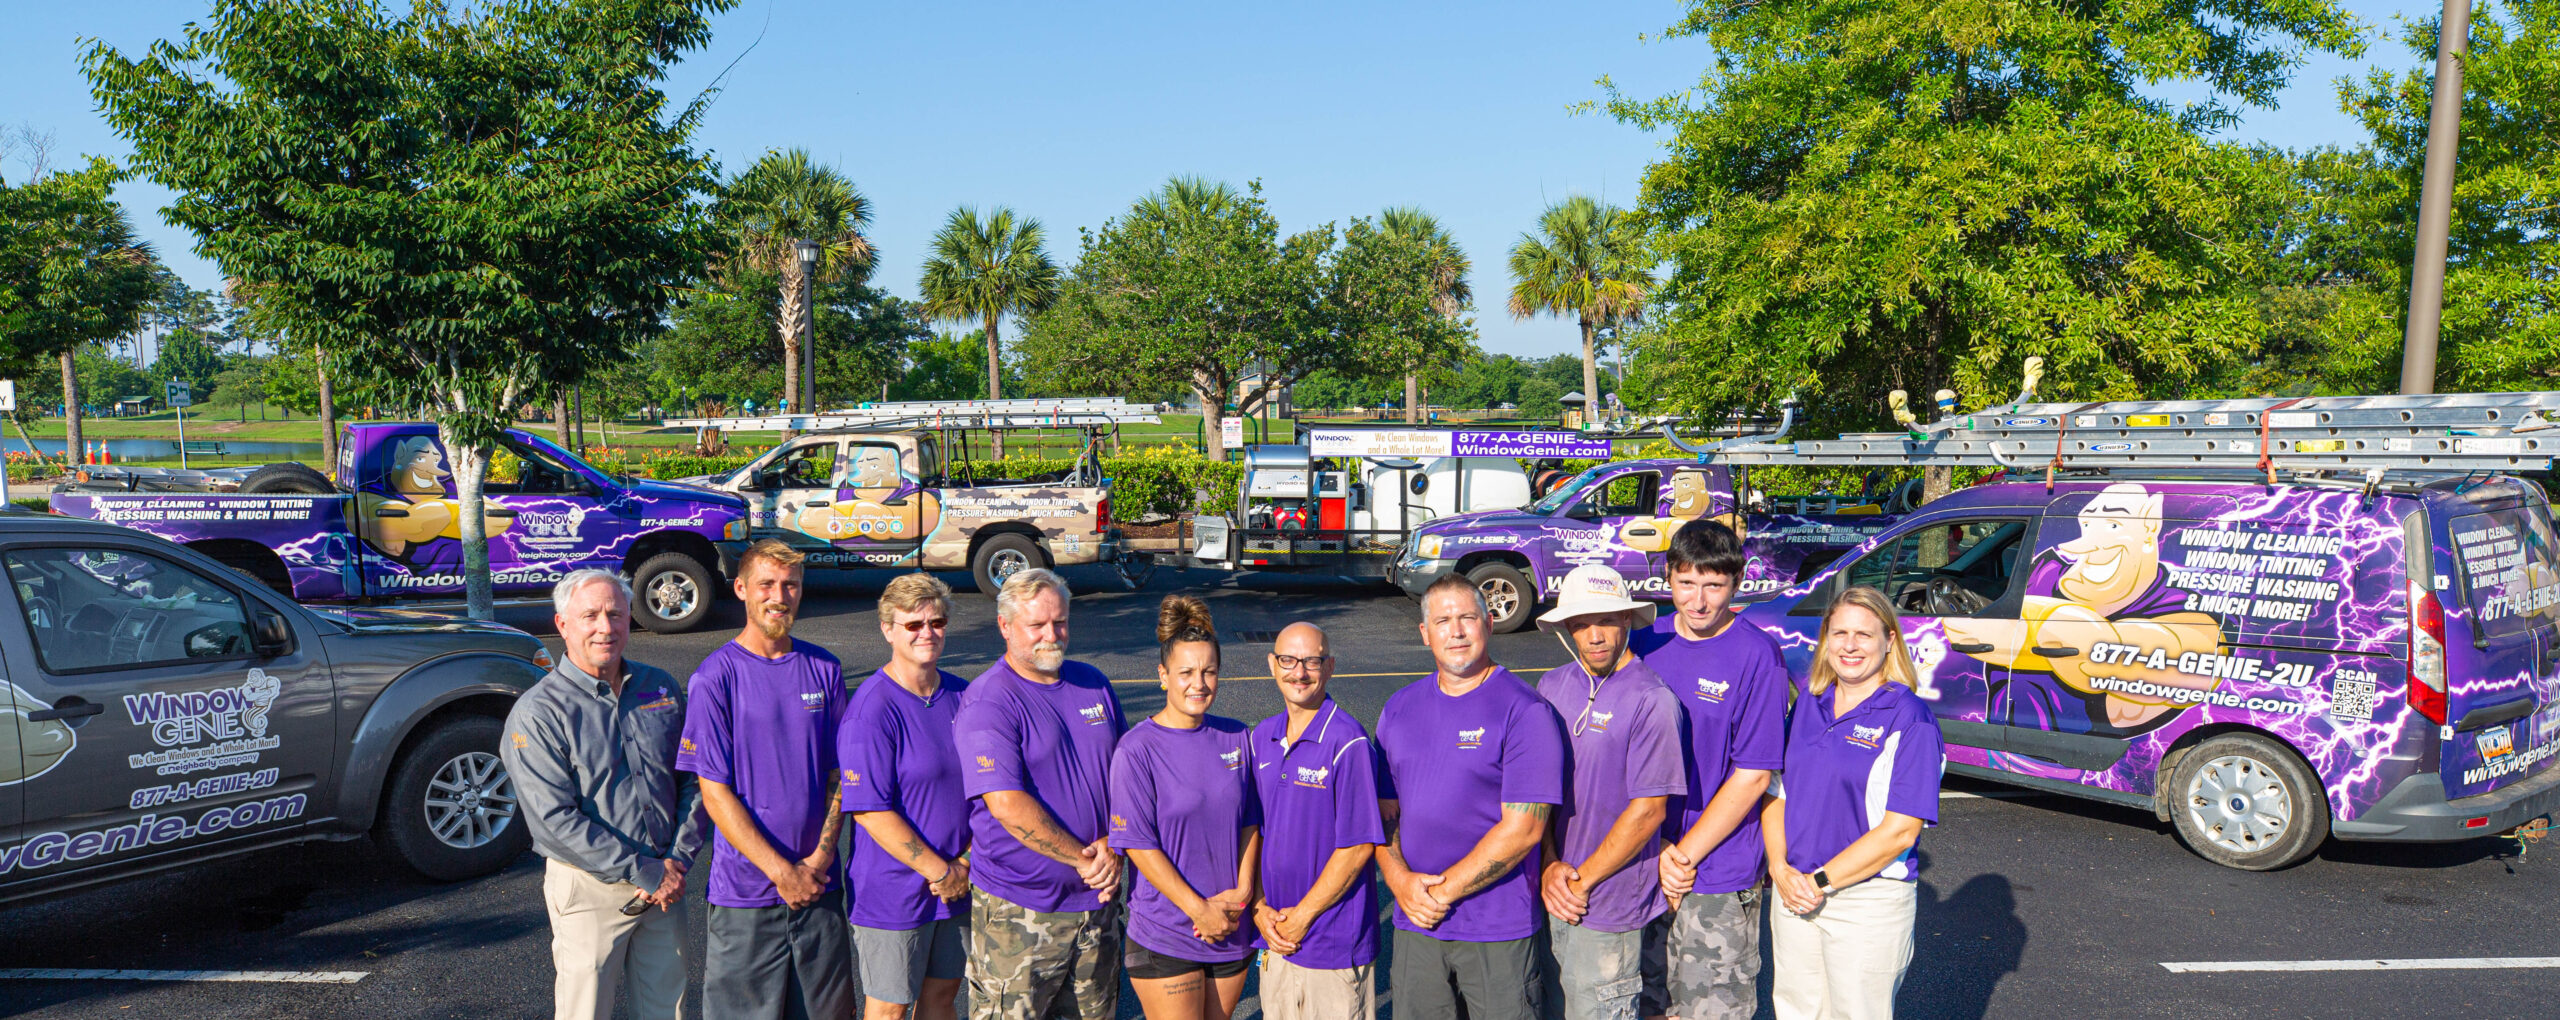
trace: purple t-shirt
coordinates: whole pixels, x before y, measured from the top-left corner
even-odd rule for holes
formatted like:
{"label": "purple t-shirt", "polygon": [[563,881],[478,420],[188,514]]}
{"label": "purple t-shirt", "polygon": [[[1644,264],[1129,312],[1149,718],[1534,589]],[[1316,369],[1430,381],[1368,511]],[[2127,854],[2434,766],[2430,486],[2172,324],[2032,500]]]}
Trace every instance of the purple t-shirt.
{"label": "purple t-shirt", "polygon": [[[1265,900],[1281,910],[1300,902],[1316,883],[1335,850],[1384,841],[1378,798],[1374,744],[1358,721],[1328,697],[1294,743],[1287,741],[1288,716],[1285,712],[1263,721],[1253,729],[1250,755],[1263,817],[1261,879]],[[1364,868],[1338,900],[1311,923],[1290,962],[1309,969],[1341,969],[1372,964],[1377,953],[1374,862]],[[1257,932],[1255,946],[1266,949]]]}
{"label": "purple t-shirt", "polygon": [[[966,683],[948,672],[940,673],[940,688],[930,700],[916,696],[883,671],[877,671],[854,691],[837,734],[837,755],[842,767],[842,808],[843,812],[895,811],[929,849],[947,860],[956,860],[969,849],[969,805],[952,728]],[[858,824],[848,824],[854,831],[852,852],[847,861],[848,917],[852,924],[882,930],[906,930],[968,912],[966,899],[955,905],[931,894],[927,879]]]}
{"label": "purple t-shirt", "polygon": [[[1722,633],[1700,641],[1679,636],[1674,619],[1666,615],[1648,630],[1636,633],[1632,645],[1681,704],[1686,718],[1688,794],[1678,800],[1666,826],[1666,838],[1677,841],[1695,826],[1718,791],[1737,769],[1777,770],[1783,767],[1790,679],[1778,644],[1764,629],[1734,618]],[[1716,894],[1756,887],[1764,871],[1765,852],[1757,805],[1745,813],[1728,837],[1699,862],[1694,892]]]}
{"label": "purple t-shirt", "polygon": [[1111,752],[1126,725],[1108,678],[1090,665],[1070,660],[1062,666],[1057,683],[1043,684],[1024,679],[1002,658],[968,685],[954,723],[955,742],[962,764],[965,793],[971,798],[972,884],[998,898],[1037,912],[1083,912],[1100,908],[1099,894],[1085,884],[1075,868],[1025,847],[985,806],[985,794],[1016,790],[1030,794],[1064,830],[1082,845],[1104,837]]}
{"label": "purple t-shirt", "polygon": [[[1560,853],[1569,862],[1585,860],[1602,845],[1630,800],[1661,795],[1675,802],[1686,789],[1679,706],[1658,675],[1640,659],[1633,659],[1594,687],[1581,665],[1569,663],[1546,672],[1536,688],[1566,723],[1572,758],[1572,788],[1554,823],[1561,826]],[[1589,909],[1580,925],[1588,930],[1612,933],[1635,931],[1668,908],[1659,880],[1660,847],[1657,840],[1590,890]]]}
{"label": "purple t-shirt", "polygon": [[[764,658],[731,641],[710,654],[689,680],[690,705],[675,767],[729,787],[750,812],[767,841],[784,857],[797,861],[817,851],[828,818],[827,803],[837,774],[835,734],[848,698],[838,659],[815,644],[793,639],[791,649],[779,658]],[[706,899],[714,906],[747,908],[783,905],[784,900],[766,875],[732,845],[724,832],[715,837]]]}
{"label": "purple t-shirt", "polygon": [[[1455,697],[1441,692],[1436,675],[1410,684],[1389,698],[1381,713],[1376,739],[1386,767],[1380,797],[1400,801],[1399,841],[1407,865],[1420,874],[1440,874],[1463,858],[1500,821],[1503,803],[1562,804],[1567,752],[1560,722],[1535,689],[1498,666],[1477,688]],[[1446,941],[1495,942],[1525,938],[1537,931],[1543,911],[1535,886],[1542,859],[1534,847],[1511,872],[1474,894],[1458,901],[1437,928],[1424,929],[1396,909],[1397,926]],[[1450,884],[1465,881],[1469,876],[1448,875]]]}
{"label": "purple t-shirt", "polygon": [[[1800,695],[1793,712],[1785,758],[1786,768],[1774,792],[1785,801],[1786,857],[1790,866],[1808,875],[1883,822],[1887,811],[1912,816],[1932,826],[1936,823],[1941,779],[1946,760],[1940,731],[1930,708],[1906,686],[1888,681],[1839,720],[1831,718],[1836,690]],[[1914,881],[1918,866],[1915,847],[1883,868],[1880,878]]]}
{"label": "purple t-shirt", "polygon": [[[1244,829],[1262,824],[1248,759],[1249,730],[1239,721],[1211,716],[1193,730],[1174,729],[1149,718],[1132,727],[1115,752],[1111,772],[1111,845],[1116,851],[1151,850],[1161,851],[1196,895],[1206,898],[1237,888]],[[1248,914],[1226,938],[1212,944],[1194,937],[1190,918],[1132,864],[1133,879],[1127,926],[1127,937],[1148,949],[1180,959],[1223,963],[1242,959],[1251,953],[1256,930]]]}

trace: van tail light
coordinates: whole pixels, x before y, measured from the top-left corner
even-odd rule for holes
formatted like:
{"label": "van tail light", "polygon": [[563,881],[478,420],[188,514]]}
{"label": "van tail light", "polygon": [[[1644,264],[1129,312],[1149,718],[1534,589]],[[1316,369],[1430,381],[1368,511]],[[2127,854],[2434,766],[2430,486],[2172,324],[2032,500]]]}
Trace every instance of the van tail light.
{"label": "van tail light", "polygon": [[2407,694],[2409,706],[2439,725],[2445,722],[2448,708],[2444,613],[2439,599],[2413,578],[2407,585],[2409,612],[2411,617]]}

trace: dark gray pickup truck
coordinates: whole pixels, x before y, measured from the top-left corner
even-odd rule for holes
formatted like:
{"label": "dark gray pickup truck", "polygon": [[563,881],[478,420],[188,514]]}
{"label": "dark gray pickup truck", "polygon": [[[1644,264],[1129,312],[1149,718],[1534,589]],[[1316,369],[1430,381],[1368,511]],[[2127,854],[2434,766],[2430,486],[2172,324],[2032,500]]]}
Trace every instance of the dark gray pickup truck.
{"label": "dark gray pickup truck", "polygon": [[496,871],[529,843],[497,752],[503,716],[552,661],[538,639],[504,626],[393,612],[308,610],[208,556],[137,531],[64,517],[0,511],[0,706],[0,901],[33,897],[279,844],[372,836],[426,876],[450,881]]}

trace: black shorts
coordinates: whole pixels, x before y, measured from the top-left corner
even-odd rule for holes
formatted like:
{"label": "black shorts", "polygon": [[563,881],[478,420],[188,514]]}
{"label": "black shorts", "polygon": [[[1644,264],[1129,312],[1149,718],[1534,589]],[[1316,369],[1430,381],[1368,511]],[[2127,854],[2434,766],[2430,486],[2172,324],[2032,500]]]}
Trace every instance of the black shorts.
{"label": "black shorts", "polygon": [[1173,978],[1204,971],[1213,979],[1231,978],[1243,974],[1250,968],[1251,956],[1233,961],[1215,962],[1193,961],[1155,952],[1131,940],[1126,943],[1123,962],[1126,975],[1132,980],[1157,980]]}

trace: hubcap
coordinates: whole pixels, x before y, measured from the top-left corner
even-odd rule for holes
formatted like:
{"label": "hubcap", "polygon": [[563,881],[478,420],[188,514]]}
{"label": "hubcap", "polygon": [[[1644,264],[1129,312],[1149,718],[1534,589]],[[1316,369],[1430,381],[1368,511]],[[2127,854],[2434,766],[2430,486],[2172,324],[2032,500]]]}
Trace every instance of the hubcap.
{"label": "hubcap", "polygon": [[431,831],[440,842],[458,849],[473,849],[495,840],[516,815],[516,802],[511,780],[497,754],[476,751],[454,757],[441,766],[430,781],[423,807]]}
{"label": "hubcap", "polygon": [[649,580],[647,584],[647,600],[653,614],[662,619],[679,619],[691,613],[698,604],[701,597],[700,589],[693,579],[680,571],[669,571]]}
{"label": "hubcap", "polygon": [[2293,792],[2270,765],[2246,756],[2230,755],[2210,760],[2195,774],[2186,793],[2190,823],[2209,841],[2231,853],[2254,854],[2272,849],[2290,828],[2294,811]]}
{"label": "hubcap", "polygon": [[1031,566],[1029,557],[1021,551],[1012,549],[999,549],[991,555],[989,563],[990,576],[1000,585],[1007,581],[1014,575]]}
{"label": "hubcap", "polygon": [[1495,620],[1508,620],[1517,611],[1520,601],[1518,589],[1506,578],[1491,578],[1480,583],[1478,587],[1485,601],[1488,614]]}

